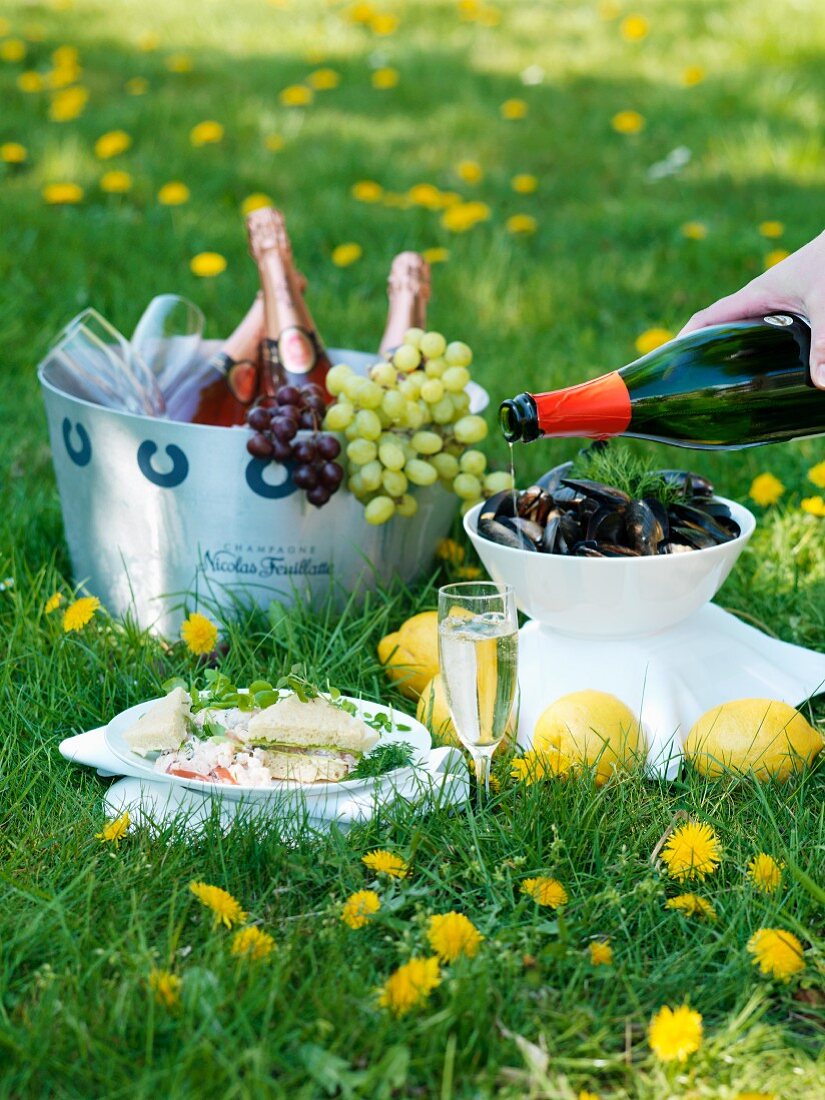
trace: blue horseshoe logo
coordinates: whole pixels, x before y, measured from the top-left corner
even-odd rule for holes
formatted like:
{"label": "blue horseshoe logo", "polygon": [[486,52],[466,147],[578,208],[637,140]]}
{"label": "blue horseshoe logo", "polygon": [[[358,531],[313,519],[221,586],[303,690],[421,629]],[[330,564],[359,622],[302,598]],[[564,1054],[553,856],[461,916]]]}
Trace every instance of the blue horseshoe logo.
{"label": "blue horseshoe logo", "polygon": [[286,497],[298,491],[292,480],[292,463],[286,463],[287,476],[282,483],[275,485],[266,482],[263,477],[263,472],[273,463],[268,459],[252,458],[248,464],[245,473],[247,485],[257,495],[267,499],[277,499]]}
{"label": "blue horseshoe logo", "polygon": [[84,467],[90,462],[92,455],[92,448],[90,438],[84,426],[79,422],[74,425],[80,445],[76,450],[72,445],[71,438],[72,425],[69,418],[64,418],[62,424],[62,434],[65,447],[71,461],[79,467]]}
{"label": "blue horseshoe logo", "polygon": [[167,445],[165,449],[173,464],[172,469],[166,473],[161,473],[152,468],[152,460],[159,446],[154,442],[147,440],[138,447],[137,458],[138,466],[145,477],[156,486],[163,488],[173,488],[179,486],[187,477],[189,470],[189,464],[185,454],[180,448],[173,444]]}

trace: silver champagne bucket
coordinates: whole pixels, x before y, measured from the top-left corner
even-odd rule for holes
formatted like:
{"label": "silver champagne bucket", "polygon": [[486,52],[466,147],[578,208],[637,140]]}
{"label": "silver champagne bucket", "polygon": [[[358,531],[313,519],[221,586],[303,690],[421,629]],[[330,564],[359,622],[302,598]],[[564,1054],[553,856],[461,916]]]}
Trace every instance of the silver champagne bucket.
{"label": "silver champagne bucket", "polygon": [[[74,578],[116,615],[131,613],[143,627],[174,636],[186,611],[253,603],[265,608],[272,601],[321,600],[333,589],[342,604],[349,594],[397,577],[410,583],[432,568],[437,542],[449,532],[459,502],[439,485],[415,490],[420,509],[413,518],[396,517],[378,528],[365,523],[362,506],[343,488],[321,509],[314,508],[292,483],[288,466],[252,458],[246,450],[247,430],[171,422],[94,405],[67,392],[65,379],[47,358],[38,368],[47,414],[52,453]],[[378,357],[350,350],[330,349],[331,359],[365,373]],[[470,383],[471,411],[480,412],[489,403],[486,391]],[[203,346],[207,355],[220,345]]]}

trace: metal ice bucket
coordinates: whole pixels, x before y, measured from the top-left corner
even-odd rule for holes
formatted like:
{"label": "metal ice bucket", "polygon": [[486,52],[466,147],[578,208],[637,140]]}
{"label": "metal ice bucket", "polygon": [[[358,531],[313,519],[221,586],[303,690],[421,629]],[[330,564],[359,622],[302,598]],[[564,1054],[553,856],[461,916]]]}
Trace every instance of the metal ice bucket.
{"label": "metal ice bucket", "polygon": [[[323,599],[333,588],[339,600],[395,576],[409,583],[431,569],[438,541],[449,532],[458,501],[438,485],[415,491],[420,507],[414,518],[396,517],[378,528],[365,523],[362,506],[344,488],[319,510],[292,483],[289,466],[253,458],[246,452],[247,431],[153,419],[94,405],[57,387],[55,367],[46,360],[38,369],[46,407],[53,459],[74,576],[114,614],[132,613],[141,625],[169,635],[176,634],[186,609],[254,603],[265,608],[272,600]],[[330,349],[331,358],[365,374],[378,357],[350,350]],[[470,383],[471,410],[478,413],[489,403],[486,391]]]}

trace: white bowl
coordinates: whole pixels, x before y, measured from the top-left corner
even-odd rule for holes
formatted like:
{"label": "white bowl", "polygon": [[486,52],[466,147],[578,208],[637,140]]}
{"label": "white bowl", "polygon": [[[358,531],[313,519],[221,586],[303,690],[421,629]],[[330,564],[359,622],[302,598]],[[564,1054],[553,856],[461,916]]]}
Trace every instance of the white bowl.
{"label": "white bowl", "polygon": [[721,587],[754,530],[755,518],[746,507],[724,498],[714,498],[728,507],[741,532],[737,538],[712,548],[680,554],[622,558],[591,558],[537,553],[501,546],[478,535],[477,523],[482,504],[467,512],[463,525],[492,580],[513,586],[519,610],[553,631],[573,636],[598,638],[625,637],[657,633],[676,624],[710,601]]}

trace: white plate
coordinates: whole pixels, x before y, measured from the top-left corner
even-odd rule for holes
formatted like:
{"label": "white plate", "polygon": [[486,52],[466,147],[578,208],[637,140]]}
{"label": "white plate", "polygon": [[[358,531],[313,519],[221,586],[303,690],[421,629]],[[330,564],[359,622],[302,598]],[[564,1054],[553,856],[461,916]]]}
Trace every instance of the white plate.
{"label": "white plate", "polygon": [[414,718],[383,704],[342,696],[346,700],[353,703],[360,717],[371,718],[378,713],[387,714],[392,722],[392,731],[380,731],[379,745],[395,742],[408,742],[414,749],[412,764],[375,777],[353,779],[332,783],[303,784],[296,781],[274,781],[264,788],[203,781],[170,775],[155,770],[152,762],[131,751],[122,735],[159,700],[153,699],[133,706],[115,716],[106,727],[104,737],[108,749],[129,767],[128,774],[167,782],[201,792],[214,792],[233,800],[270,798],[274,796],[298,795],[304,800],[368,793],[375,788],[376,783],[394,785],[413,774],[415,769],[425,766],[432,746],[430,734],[424,726]]}

